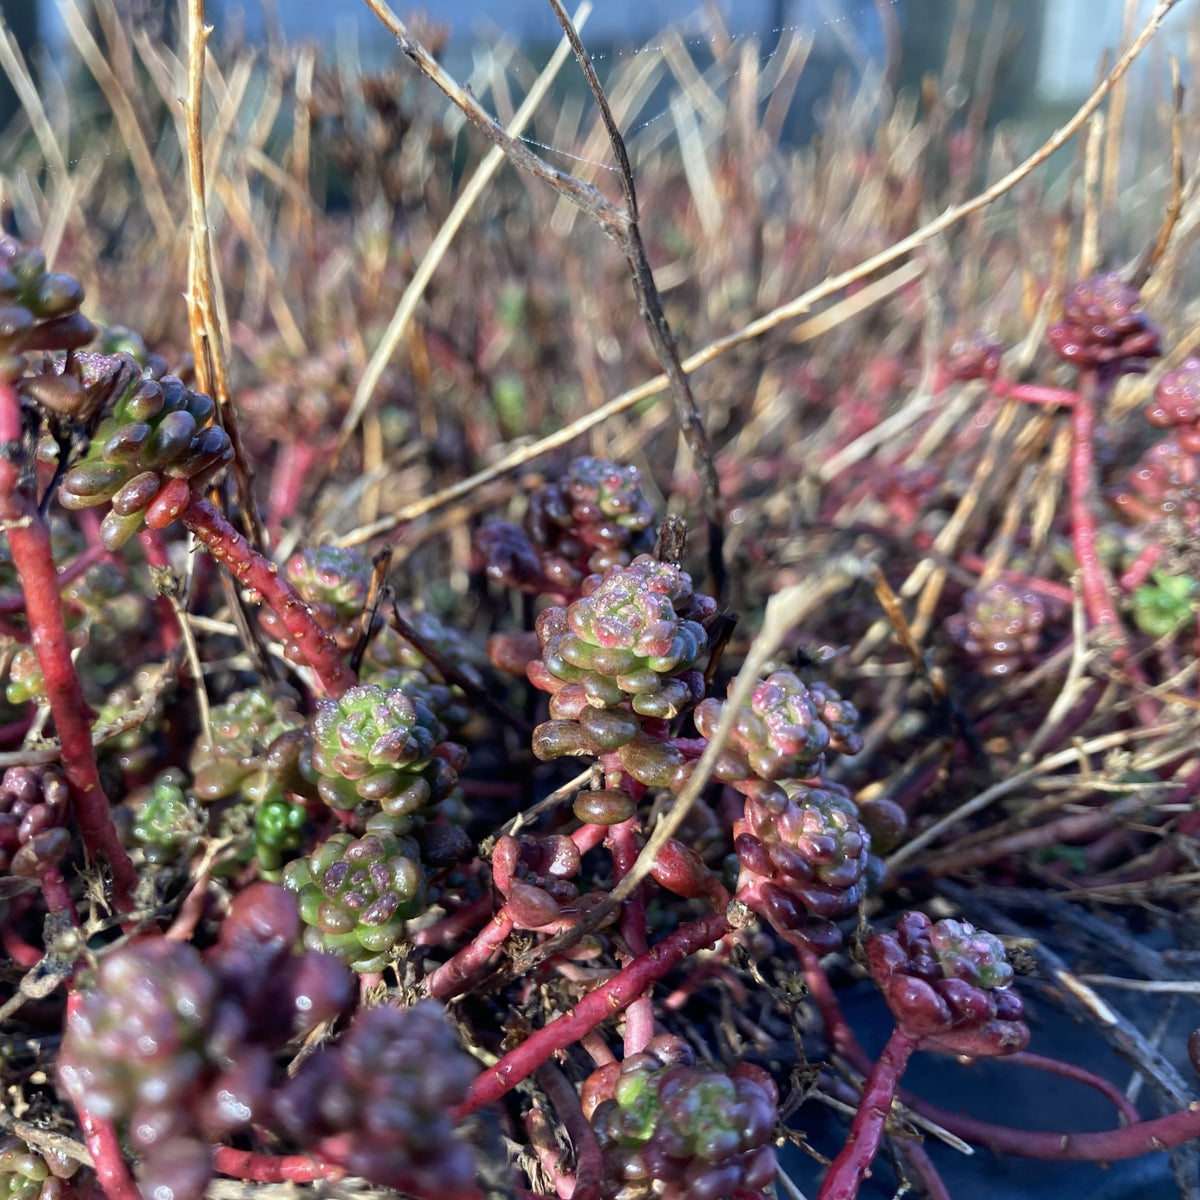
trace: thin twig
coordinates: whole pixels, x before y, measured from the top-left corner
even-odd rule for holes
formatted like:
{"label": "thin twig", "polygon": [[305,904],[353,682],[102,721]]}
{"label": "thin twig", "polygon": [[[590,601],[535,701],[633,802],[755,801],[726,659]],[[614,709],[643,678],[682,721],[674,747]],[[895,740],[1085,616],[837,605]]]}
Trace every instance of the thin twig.
{"label": "thin twig", "polygon": [[269,544],[253,495],[252,473],[244,453],[228,382],[224,352],[214,296],[214,275],[206,205],[203,136],[204,69],[207,39],[213,28],[204,24],[204,0],[188,0],[189,44],[185,114],[189,206],[191,225],[189,245],[188,314],[198,387],[216,400],[221,421],[234,449],[233,474],[242,514],[255,545],[263,548]]}

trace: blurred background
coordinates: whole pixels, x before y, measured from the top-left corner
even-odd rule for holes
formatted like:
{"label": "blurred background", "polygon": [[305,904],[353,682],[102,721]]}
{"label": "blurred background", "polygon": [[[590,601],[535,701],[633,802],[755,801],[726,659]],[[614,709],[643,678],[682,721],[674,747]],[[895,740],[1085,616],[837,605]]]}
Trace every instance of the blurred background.
{"label": "blurred background", "polygon": [[[588,20],[587,43],[601,63],[632,54],[668,25],[677,28],[692,48],[711,37],[715,24],[748,45],[753,40],[765,60],[787,31],[812,39],[812,57],[793,130],[800,137],[812,131],[803,106],[828,90],[828,82],[838,70],[862,71],[884,59],[890,23],[901,42],[899,85],[916,84],[926,72],[941,69],[956,23],[969,22],[971,34],[967,55],[981,53],[989,30],[1007,25],[1004,72],[992,113],[993,120],[1026,118],[1039,124],[1086,95],[1105,53],[1119,46],[1124,26],[1142,22],[1153,8],[1153,0],[807,0],[655,0],[604,0]],[[345,0],[208,0],[209,19],[222,33],[254,42],[280,33],[290,41],[315,40],[325,44],[353,39],[365,62],[380,61],[390,52],[389,37],[363,3]],[[395,4],[403,18],[423,11],[448,29],[450,57],[469,56],[473,48],[505,40],[519,44],[524,55],[535,61],[549,53],[559,31],[545,0],[441,0],[435,5]],[[61,5],[76,0],[8,0],[0,10],[26,52],[39,45],[54,56],[69,44]],[[1182,51],[1190,5],[1184,3],[1168,19],[1168,31],[1141,67],[1142,80],[1165,77],[1167,54]],[[138,23],[172,25],[176,6],[166,0],[122,0],[116,5]],[[6,82],[0,81],[0,116],[12,115],[14,100]]]}

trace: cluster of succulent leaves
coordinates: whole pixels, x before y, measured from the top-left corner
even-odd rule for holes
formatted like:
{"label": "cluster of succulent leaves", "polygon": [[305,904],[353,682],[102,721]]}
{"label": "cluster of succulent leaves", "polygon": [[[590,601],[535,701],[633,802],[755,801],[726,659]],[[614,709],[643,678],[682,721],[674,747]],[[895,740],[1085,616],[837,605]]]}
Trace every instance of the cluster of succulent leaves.
{"label": "cluster of succulent leaves", "polygon": [[94,326],[78,311],[85,295],[82,286],[73,276],[47,271],[45,255],[38,248],[24,244],[14,237],[3,234],[0,238],[0,377],[11,380],[19,378],[25,369],[24,355],[32,352],[61,349],[73,349],[87,344],[95,334]]}
{"label": "cluster of succulent leaves", "polygon": [[216,420],[215,405],[210,397],[190,390],[178,377],[142,367],[130,356],[80,356],[74,361],[84,368],[84,387],[110,381],[115,394],[108,400],[85,454],[65,471],[58,493],[59,502],[67,509],[112,505],[101,523],[100,540],[111,551],[119,548],[144,525],[162,529],[185,510],[193,492],[232,461],[233,447],[227,434]]}
{"label": "cluster of succulent leaves", "polygon": [[76,1160],[57,1150],[48,1148],[36,1150],[17,1136],[0,1136],[0,1200],[60,1200],[64,1193],[63,1181],[70,1179],[78,1173],[80,1165]]}
{"label": "cluster of succulent leaves", "polygon": [[590,457],[573,458],[564,474],[542,484],[530,493],[523,528],[500,520],[484,526],[475,539],[490,577],[506,585],[527,592],[549,592],[568,597],[576,596],[586,577],[628,563],[651,550],[654,544],[654,511],[641,491],[641,476],[636,467]]}
{"label": "cluster of succulent leaves", "polygon": [[1023,1001],[1011,987],[1014,975],[1003,944],[993,935],[964,921],[945,919],[935,923],[921,912],[903,913],[893,932],[876,933],[867,944],[868,967],[901,1029],[921,1037],[926,1046],[954,1054],[985,1056],[1011,1053],[1025,1048],[1031,1033],[1023,1020]]}
{"label": "cluster of succulent leaves", "polygon": [[778,1091],[767,1072],[743,1062],[726,1071],[711,1067],[698,1067],[691,1047],[679,1037],[664,1035],[652,1039],[643,1052],[629,1056],[619,1065],[597,1071],[584,1086],[584,1110],[589,1115],[603,1155],[605,1174],[600,1189],[606,1200],[650,1200],[716,1200],[728,1196],[767,1195],[775,1177],[776,1161],[773,1139],[777,1121]]}
{"label": "cluster of succulent leaves", "polygon": [[204,1192],[212,1172],[210,1143],[271,1117],[275,1083],[275,1051],[344,1011],[355,996],[351,975],[335,957],[309,951],[294,953],[300,927],[293,900],[278,885],[257,882],[238,893],[221,925],[218,943],[203,954],[191,945],[156,936],[132,941],[101,955],[92,982],[69,1017],[57,1065],[59,1084],[78,1106],[117,1125],[141,1156],[140,1185],[151,1196],[163,1188],[180,1200],[194,1200]]}

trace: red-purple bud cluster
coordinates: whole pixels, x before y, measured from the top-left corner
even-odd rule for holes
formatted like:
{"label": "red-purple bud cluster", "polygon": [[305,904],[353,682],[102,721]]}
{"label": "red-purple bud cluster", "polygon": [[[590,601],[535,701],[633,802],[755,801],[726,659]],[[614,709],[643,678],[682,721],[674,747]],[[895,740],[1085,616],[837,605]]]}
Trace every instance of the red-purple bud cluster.
{"label": "red-purple bud cluster", "polygon": [[203,955],[193,947],[159,937],[130,942],[101,957],[92,989],[81,994],[77,1008],[69,1016],[58,1062],[59,1083],[80,1109],[116,1123],[143,1158],[142,1185],[150,1196],[165,1186],[177,1200],[200,1197],[211,1174],[210,1140],[225,1138],[269,1116],[274,1073],[273,1052],[343,1011],[355,996],[349,971],[333,956],[294,952],[300,924],[293,899],[275,885],[260,882],[239,893],[221,927],[219,942]]}
{"label": "red-purple bud cluster", "polygon": [[1162,354],[1158,329],[1150,323],[1141,307],[1139,292],[1113,273],[1091,277],[1073,286],[1064,297],[1063,319],[1049,328],[1048,340],[1062,358],[1080,367],[1100,370],[1110,377],[1123,373],[1145,373],[1148,360]]}
{"label": "red-purple bud cluster", "polygon": [[907,912],[901,918],[894,933],[876,934],[867,944],[869,968],[901,1030],[920,1037],[923,1047],[958,1055],[982,1057],[1004,1055],[1023,1049],[1031,1036],[1023,1020],[1023,1002],[1010,986],[1014,975],[1001,942],[995,936],[956,919],[933,922],[921,912]]}
{"label": "red-purple bud cluster", "polygon": [[1162,375],[1156,386],[1153,400],[1143,413],[1151,425],[1160,428],[1173,428],[1175,438],[1184,451],[1194,454],[1200,452],[1200,358],[1191,357]]}
{"label": "red-purple bud cluster", "polygon": [[1000,677],[1019,671],[1037,651],[1041,632],[1046,620],[1046,609],[1043,600],[1034,591],[997,579],[984,589],[967,591],[963,599],[963,612],[949,617],[946,622],[947,633],[967,654],[979,661],[979,668],[986,675]]}
{"label": "red-purple bud cluster", "polygon": [[79,349],[95,336],[95,327],[78,310],[84,298],[83,288],[74,276],[46,271],[46,258],[40,249],[25,245],[12,236],[0,236],[0,376],[10,380],[18,377],[24,367],[22,355],[30,352]]}
{"label": "red-purple bud cluster", "polygon": [[977,380],[993,380],[999,372],[1003,350],[1003,344],[983,332],[977,332],[960,335],[952,340],[942,361],[943,369],[949,378],[961,382]]}
{"label": "red-purple bud cluster", "polygon": [[734,824],[735,850],[742,869],[736,895],[775,926],[803,937],[819,954],[831,951],[841,945],[841,935],[833,921],[853,912],[866,893],[871,840],[860,824],[854,803],[838,784],[824,783],[820,786],[796,785],[764,797],[747,797],[744,817]]}
{"label": "red-purple bud cluster", "polygon": [[478,1068],[462,1048],[442,1007],[427,999],[406,1010],[383,1005],[360,1012],[341,1041],[308,1059],[277,1100],[276,1111],[282,1125],[297,1142],[362,1178],[427,1200],[464,1193],[474,1181],[474,1161],[469,1147],[456,1134],[450,1110],[463,1100]]}
{"label": "red-purple bud cluster", "polygon": [[1122,484],[1109,493],[1112,503],[1131,522],[1149,525],[1170,520],[1189,530],[1200,529],[1200,455],[1185,450],[1176,437],[1170,437],[1147,450]]}
{"label": "red-purple bud cluster", "polygon": [[66,826],[69,810],[69,790],[65,779],[56,768],[9,767],[0,780],[0,872],[23,878],[34,878],[62,859],[70,845],[70,834]]}
{"label": "red-purple bud cluster", "polygon": [[490,576],[508,586],[530,592],[550,591],[567,596],[577,594],[585,576],[628,564],[635,557],[653,549],[653,511],[640,489],[641,476],[637,468],[590,457],[574,458],[565,475],[532,491],[523,529],[508,522],[492,522],[479,532],[475,541]]}
{"label": "red-purple bud cluster", "polygon": [[605,1171],[600,1187],[604,1200],[715,1200],[732,1195],[746,1200],[767,1193],[775,1178],[776,1157],[772,1141],[777,1123],[778,1091],[767,1072],[743,1062],[728,1072],[711,1067],[697,1067],[691,1047],[680,1038],[666,1035],[654,1038],[643,1051],[594,1074],[585,1085],[583,1102],[600,1144]]}

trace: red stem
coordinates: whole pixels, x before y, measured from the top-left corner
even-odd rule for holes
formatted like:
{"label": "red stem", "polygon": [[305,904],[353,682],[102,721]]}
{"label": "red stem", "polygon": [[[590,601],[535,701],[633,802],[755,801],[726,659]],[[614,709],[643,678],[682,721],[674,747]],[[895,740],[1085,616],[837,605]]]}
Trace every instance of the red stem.
{"label": "red stem", "polygon": [[919,1045],[919,1038],[896,1027],[867,1078],[848,1139],[832,1164],[818,1194],[818,1200],[855,1200],[860,1182],[867,1174],[879,1147],[885,1125],[902,1076],[912,1054]]}
{"label": "red stem", "polygon": [[1127,592],[1131,592],[1146,581],[1163,553],[1162,545],[1152,543],[1145,546],[1131,565],[1123,572],[1118,581],[1121,588]]}
{"label": "red stem", "polygon": [[1093,445],[1096,427],[1096,406],[1099,388],[1096,371],[1086,370],[1081,373],[1081,387],[1071,411],[1072,440],[1069,471],[1070,490],[1069,507],[1073,550],[1080,571],[1082,595],[1086,612],[1094,626],[1106,629],[1112,638],[1124,645],[1126,639],[1110,595],[1108,575],[1097,550],[1097,525],[1093,504],[1096,482]]}
{"label": "red stem", "polygon": [[475,980],[485,973],[492,955],[497,951],[515,927],[506,904],[491,919],[472,941],[430,974],[425,981],[427,994],[432,998],[446,1000],[461,993]]}
{"label": "red stem", "polygon": [[714,944],[730,930],[728,919],[722,912],[683,925],[583,998],[574,1009],[537,1030],[474,1081],[466,1099],[453,1113],[455,1121],[499,1098],[535,1071],[557,1051],[568,1047],[589,1031],[633,1002],[651,985],[696,951]]}
{"label": "red stem", "polygon": [[901,1099],[909,1107],[967,1141],[989,1147],[992,1151],[1046,1161],[1075,1161],[1108,1162],[1172,1148],[1200,1136],[1200,1101],[1194,1101],[1184,1109],[1153,1120],[1142,1121],[1117,1129],[1079,1133],[1028,1131],[994,1124],[948,1111],[927,1102],[905,1097],[902,1092]]}
{"label": "red stem", "polygon": [[997,395],[1027,403],[1058,406],[1073,408],[1077,405],[1078,393],[1074,391],[1050,386],[1022,383],[1012,383],[998,377],[991,385],[992,392]]}
{"label": "red stem", "polygon": [[40,878],[43,896],[50,913],[69,913],[74,920],[75,914],[74,904],[67,885],[57,865],[51,865],[42,872]]}
{"label": "red stem", "polygon": [[[181,637],[178,619],[169,599],[165,595],[157,594],[154,599],[159,618],[159,630],[164,653],[170,653],[179,642]],[[145,554],[148,566],[155,571],[171,571],[171,562],[161,532],[147,527],[142,529],[139,534],[139,540]]]}
{"label": "red stem", "polygon": [[357,678],[343,660],[334,639],[317,624],[309,608],[279,571],[278,567],[258,553],[207,498],[193,497],[179,519],[205,546],[215,559],[228,568],[240,584],[256,591],[275,612],[314,670],[326,692],[335,699],[357,683]]}
{"label": "red stem", "polygon": [[1004,1057],[1004,1061],[1044,1071],[1077,1081],[1093,1088],[1109,1099],[1129,1125],[1137,1124],[1142,1120],[1141,1115],[1122,1090],[1110,1081],[1099,1076],[1082,1066],[1027,1051],[1021,1051]]}
{"label": "red stem", "polygon": [[69,786],[75,815],[84,843],[93,858],[107,858],[112,872],[114,901],[119,911],[130,911],[138,877],[117,835],[99,778],[91,737],[93,714],[86,700],[72,658],[48,527],[42,518],[35,499],[21,479],[22,431],[20,400],[11,383],[0,380],[0,520],[6,527],[14,564],[20,577],[32,640],[44,678],[46,694],[62,750],[62,768]]}
{"label": "red stem", "polygon": [[215,1172],[230,1177],[260,1183],[311,1182],[321,1179],[340,1180],[345,1174],[344,1169],[317,1156],[301,1155],[277,1156],[260,1154],[223,1145],[213,1147],[213,1164]]}
{"label": "red stem", "polygon": [[[648,992],[630,1004],[626,1012],[624,1044],[625,1057],[642,1052],[654,1035],[655,1018],[652,999]],[[623,904],[620,925],[621,934],[629,949],[631,958],[635,958],[647,952],[645,886],[637,888]],[[639,851],[636,838],[639,819],[636,815],[610,828],[608,841],[611,847],[614,867],[614,881],[619,882],[632,868]]]}

